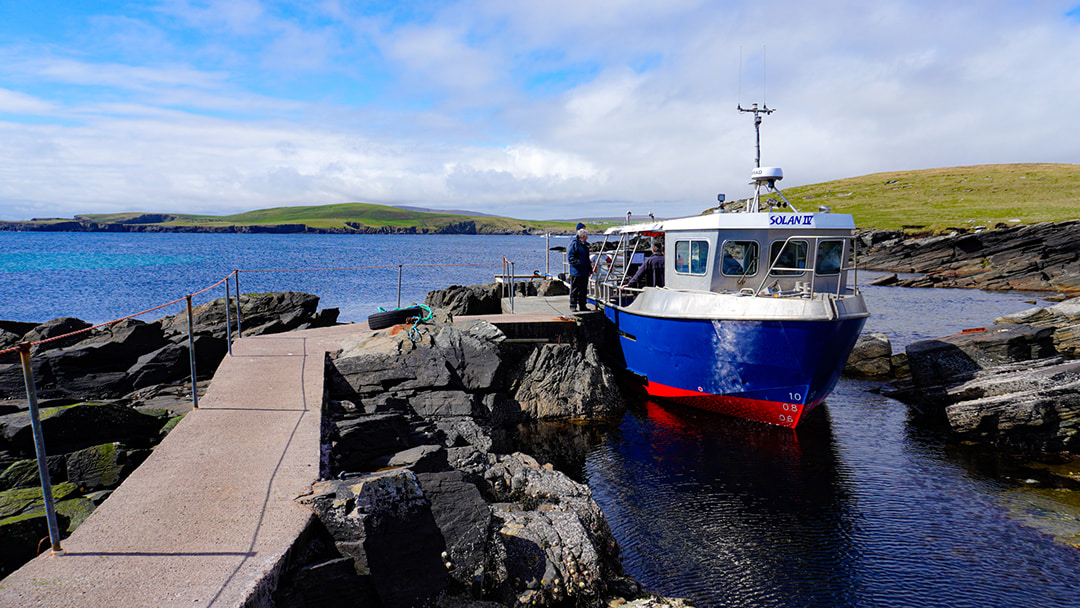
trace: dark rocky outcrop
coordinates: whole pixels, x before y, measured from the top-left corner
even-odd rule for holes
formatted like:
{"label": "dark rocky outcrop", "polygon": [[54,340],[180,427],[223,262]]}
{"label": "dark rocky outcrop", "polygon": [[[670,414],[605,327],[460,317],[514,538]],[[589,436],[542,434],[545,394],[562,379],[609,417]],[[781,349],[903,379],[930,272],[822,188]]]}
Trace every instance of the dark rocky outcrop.
{"label": "dark rocky outcrop", "polygon": [[860,254],[860,266],[867,269],[903,273],[917,273],[923,276],[895,280],[892,284],[901,286],[973,288],[993,290],[1024,290],[1069,293],[1080,292],[1080,219],[1063,222],[1007,227],[970,233],[954,232],[946,235],[915,237],[909,238],[901,231],[863,233],[860,239],[866,251]]}
{"label": "dark rocky outcrop", "polygon": [[994,326],[940,339],[920,341],[907,346],[907,357],[911,371],[910,384],[894,386],[891,394],[916,406],[925,416],[945,422],[954,433],[961,437],[1029,453],[1074,452],[1080,448],[1080,362],[1070,360],[1077,354],[1075,338],[1080,317],[1080,303],[1069,301],[1048,308],[1035,308],[999,319]]}
{"label": "dark rocky outcrop", "polygon": [[318,483],[306,499],[332,536],[339,553],[296,569],[308,573],[320,562],[328,568],[343,556],[353,561],[357,587],[371,590],[381,606],[448,605],[595,605],[612,594],[636,598],[641,588],[622,574],[619,547],[588,487],[512,448],[509,431],[516,422],[540,417],[595,418],[619,412],[624,404],[610,372],[584,339],[564,344],[514,343],[492,324],[476,320],[453,322],[445,311],[436,311],[434,322],[419,337],[395,328],[369,333],[346,345],[328,367],[332,411],[338,419],[329,423],[330,473],[340,479]]}
{"label": "dark rocky outcrop", "polygon": [[[65,398],[86,399],[119,398],[134,391],[157,385],[178,383],[190,378],[187,311],[152,322],[127,319],[88,331],[90,324],[75,318],[60,318],[35,326],[16,339],[11,332],[0,334],[0,348],[9,348],[21,342],[33,343],[69,334],[73,335],[31,347],[32,364],[38,395],[43,398]],[[319,297],[297,292],[261,293],[240,296],[243,336],[249,336],[333,325],[337,320],[338,309],[317,310]],[[224,299],[217,299],[195,307],[192,312],[197,371],[200,378],[210,378],[228,349]],[[25,384],[16,353],[8,353],[0,362],[0,398],[19,398],[25,395]]]}
{"label": "dark rocky outcrop", "polygon": [[455,316],[463,316],[493,314],[498,314],[502,312],[501,307],[502,285],[495,283],[487,284],[466,286],[452,285],[444,289],[428,292],[425,302],[429,307],[442,309]]}

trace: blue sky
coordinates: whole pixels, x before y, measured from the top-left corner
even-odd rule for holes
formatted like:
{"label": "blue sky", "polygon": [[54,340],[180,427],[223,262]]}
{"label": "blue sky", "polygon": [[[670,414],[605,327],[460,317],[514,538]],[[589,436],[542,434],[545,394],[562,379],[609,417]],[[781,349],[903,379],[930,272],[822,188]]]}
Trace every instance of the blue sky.
{"label": "blue sky", "polygon": [[357,201],[461,209],[532,219],[647,213],[670,216],[701,211],[722,191],[730,198],[745,196],[754,157],[753,120],[735,107],[763,101],[778,110],[763,122],[763,164],[784,167],[786,187],[883,171],[994,163],[1080,163],[1080,69],[1080,7],[1073,1],[777,1],[489,0],[395,2],[210,0],[60,2],[0,0],[0,220],[117,211],[162,211],[225,214],[265,207]]}

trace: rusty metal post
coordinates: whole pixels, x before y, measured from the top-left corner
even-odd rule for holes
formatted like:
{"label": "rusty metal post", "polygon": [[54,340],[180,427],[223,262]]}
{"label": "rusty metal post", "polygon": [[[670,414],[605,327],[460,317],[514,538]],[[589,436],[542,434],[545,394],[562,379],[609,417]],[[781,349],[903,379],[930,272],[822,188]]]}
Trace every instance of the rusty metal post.
{"label": "rusty metal post", "polygon": [[232,353],[231,322],[230,309],[231,303],[229,282],[226,277],[225,284],[225,292],[226,290],[224,305],[226,317],[226,326],[227,348],[228,353],[231,357]]}
{"label": "rusty metal post", "polygon": [[402,267],[403,267],[400,263],[398,266],[398,274],[397,297],[397,308],[401,309],[401,302],[402,280]]}
{"label": "rusty metal post", "polygon": [[30,343],[20,343],[19,348],[19,354],[22,367],[28,400],[38,468],[42,489],[51,547],[54,554],[63,554],[53,498],[51,479],[49,474],[43,434],[41,426],[36,393],[36,388],[32,372],[30,347]]}
{"label": "rusty metal post", "polygon": [[198,409],[197,382],[196,360],[193,328],[192,305],[192,296],[187,294],[186,299],[188,326],[189,348],[189,354],[191,373],[191,382],[193,409]]}
{"label": "rusty metal post", "polygon": [[241,293],[239,283],[239,271],[238,269],[234,271],[235,289],[237,296],[236,305],[237,333],[238,339],[242,337],[241,320],[241,306],[240,301]]}

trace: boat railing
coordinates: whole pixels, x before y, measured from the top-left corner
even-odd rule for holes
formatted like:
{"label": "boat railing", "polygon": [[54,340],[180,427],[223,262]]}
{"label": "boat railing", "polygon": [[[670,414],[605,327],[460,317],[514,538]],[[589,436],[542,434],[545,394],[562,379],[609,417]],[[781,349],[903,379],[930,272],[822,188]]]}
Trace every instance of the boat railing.
{"label": "boat railing", "polygon": [[[761,297],[806,297],[811,298],[820,293],[826,293],[837,298],[847,295],[855,295],[859,293],[857,279],[857,249],[852,238],[838,239],[844,241],[850,249],[850,265],[846,261],[849,256],[841,254],[841,265],[835,270],[831,270],[826,273],[818,271],[816,263],[808,267],[789,267],[779,266],[780,254],[770,265],[756,289],[743,291]],[[813,241],[815,253],[823,240],[839,240],[834,236],[819,236],[793,235],[786,239],[780,251],[782,253],[792,241]],[[810,274],[809,281],[794,281],[794,291],[785,292],[780,287],[780,280],[785,276],[779,273],[792,273],[786,276]],[[832,284],[835,279],[835,288],[818,289],[821,282]],[[848,273],[852,273],[850,284],[845,280]],[[765,286],[772,280],[772,285]]]}

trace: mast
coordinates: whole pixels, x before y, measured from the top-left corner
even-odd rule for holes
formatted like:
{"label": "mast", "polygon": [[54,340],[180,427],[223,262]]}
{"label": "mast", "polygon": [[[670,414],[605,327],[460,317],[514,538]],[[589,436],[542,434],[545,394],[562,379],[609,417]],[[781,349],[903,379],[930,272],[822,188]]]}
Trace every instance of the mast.
{"label": "mast", "polygon": [[760,125],[762,121],[761,114],[771,114],[776,110],[768,108],[766,104],[762,104],[760,109],[757,103],[753,103],[750,108],[743,108],[740,103],[737,107],[739,112],[754,113],[754,120],[756,140],[756,150],[755,167],[761,168],[760,135]]}

